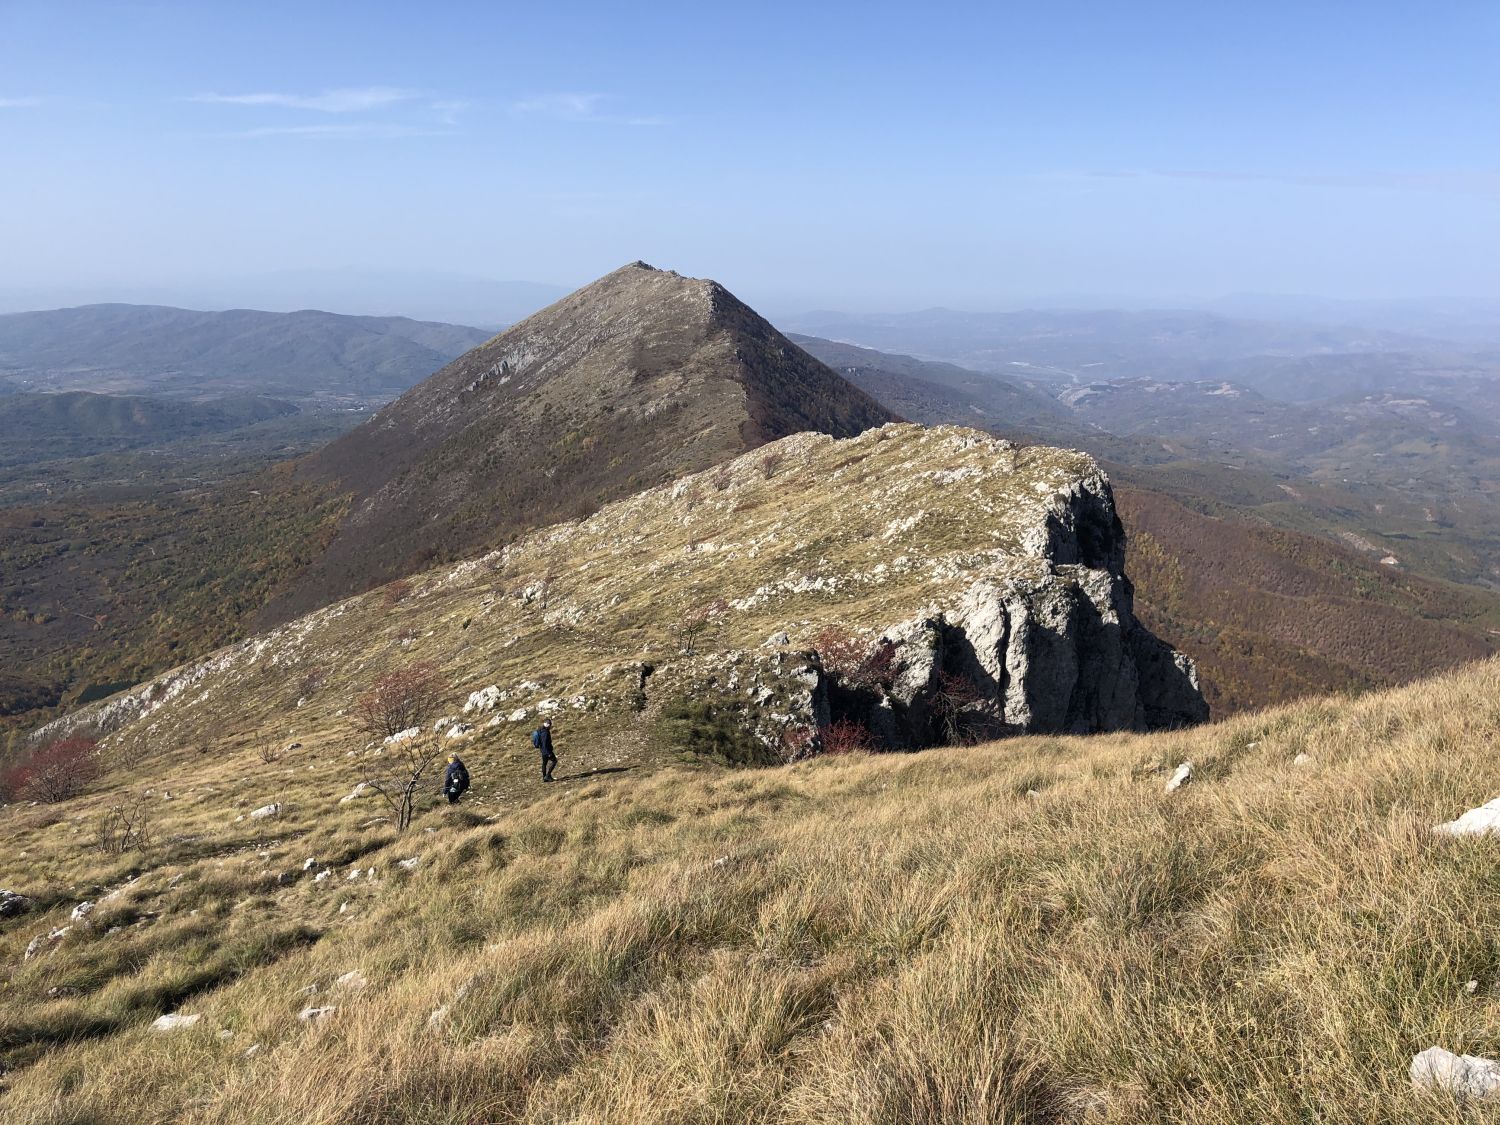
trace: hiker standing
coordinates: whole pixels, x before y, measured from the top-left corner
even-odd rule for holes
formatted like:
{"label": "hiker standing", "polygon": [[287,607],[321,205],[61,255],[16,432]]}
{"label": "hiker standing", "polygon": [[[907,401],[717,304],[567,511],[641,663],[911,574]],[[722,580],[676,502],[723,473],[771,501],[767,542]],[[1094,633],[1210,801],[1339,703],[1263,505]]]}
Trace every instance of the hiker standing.
{"label": "hiker standing", "polygon": [[444,778],[444,791],[451,806],[458,803],[462,794],[470,787],[470,778],[467,769],[457,754],[453,753],[448,756],[448,764]]}
{"label": "hiker standing", "polygon": [[550,782],[554,781],[553,772],[557,763],[557,758],[554,752],[551,733],[552,723],[550,719],[545,721],[532,734],[533,745],[540,752],[541,760],[541,777],[543,782]]}

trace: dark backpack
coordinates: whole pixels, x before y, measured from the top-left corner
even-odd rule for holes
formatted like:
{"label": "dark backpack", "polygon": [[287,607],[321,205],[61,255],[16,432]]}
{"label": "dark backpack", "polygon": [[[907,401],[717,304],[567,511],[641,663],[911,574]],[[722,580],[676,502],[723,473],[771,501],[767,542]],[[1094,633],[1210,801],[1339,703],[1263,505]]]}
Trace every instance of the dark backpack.
{"label": "dark backpack", "polygon": [[538,728],[532,732],[531,739],[534,748],[540,749],[542,745],[542,729]]}

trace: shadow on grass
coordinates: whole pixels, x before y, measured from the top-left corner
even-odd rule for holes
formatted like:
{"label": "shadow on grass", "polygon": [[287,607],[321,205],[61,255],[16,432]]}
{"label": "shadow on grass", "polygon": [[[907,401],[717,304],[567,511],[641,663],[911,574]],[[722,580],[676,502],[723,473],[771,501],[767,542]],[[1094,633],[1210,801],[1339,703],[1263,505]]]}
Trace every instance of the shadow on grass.
{"label": "shadow on grass", "polygon": [[607,775],[624,773],[638,768],[634,766],[620,766],[618,767],[605,767],[577,773],[555,776],[554,781],[561,782],[587,780]]}
{"label": "shadow on grass", "polygon": [[233,981],[249,970],[275,962],[288,954],[317,942],[321,932],[301,926],[231,939],[215,948],[207,961],[198,967],[183,968],[159,978],[138,984],[99,1002],[94,1010],[83,1005],[63,1003],[52,1010],[22,1018],[0,1016],[0,1069],[14,1069],[30,1064],[50,1050],[74,1042],[105,1037],[141,1020],[174,1010],[185,1001]]}

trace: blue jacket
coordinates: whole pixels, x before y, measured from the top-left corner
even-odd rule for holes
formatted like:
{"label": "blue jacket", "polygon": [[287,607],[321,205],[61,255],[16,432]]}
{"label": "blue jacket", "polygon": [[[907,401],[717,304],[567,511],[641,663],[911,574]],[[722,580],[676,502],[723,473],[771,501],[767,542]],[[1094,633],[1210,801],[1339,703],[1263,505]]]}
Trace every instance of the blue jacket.
{"label": "blue jacket", "polygon": [[444,779],[444,791],[451,794],[461,794],[469,788],[470,780],[468,772],[461,760],[455,760],[448,765]]}

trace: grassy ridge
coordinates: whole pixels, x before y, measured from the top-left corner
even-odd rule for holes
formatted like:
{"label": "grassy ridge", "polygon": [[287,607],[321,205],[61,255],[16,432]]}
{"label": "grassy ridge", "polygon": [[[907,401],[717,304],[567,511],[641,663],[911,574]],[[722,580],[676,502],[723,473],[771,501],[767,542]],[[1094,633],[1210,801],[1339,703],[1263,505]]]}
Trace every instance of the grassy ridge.
{"label": "grassy ridge", "polygon": [[[1500,915],[1493,841],[1436,841],[1429,827],[1500,792],[1500,661],[1354,702],[1314,700],[1173,735],[1014,740],[967,750],[823,760],[788,769],[742,772],[673,766],[577,777],[630,749],[564,743],[565,783],[544,794],[519,747],[475,751],[476,804],[428,812],[398,841],[363,802],[339,805],[339,756],[261,763],[248,747],[206,760],[164,754],[120,772],[118,785],[183,785],[159,810],[162,844],[147,856],[108,861],[83,848],[88,822],[109,793],[61,810],[3,809],[0,827],[17,848],[8,876],[46,899],[46,913],[5,924],[0,954],[9,969],[0,1043],[9,1067],[0,1112],[8,1122],[469,1122],[474,1121],[871,1122],[1432,1122],[1457,1120],[1453,1104],[1415,1096],[1405,1078],[1410,1055],[1434,1042],[1469,1053],[1500,1055]],[[21,961],[30,937],[62,923],[73,900],[140,876],[51,952]],[[274,777],[289,811],[269,828],[228,821],[221,808],[267,793]],[[151,1016],[171,1008],[204,1016],[197,1027],[165,1036],[144,1030]],[[1166,772],[1189,758],[1198,780],[1176,795],[1162,793]],[[335,871],[323,884],[299,869],[309,855]],[[317,1022],[295,1018],[307,1004],[337,1007]],[[334,983],[355,969],[369,981],[362,990]]]}

